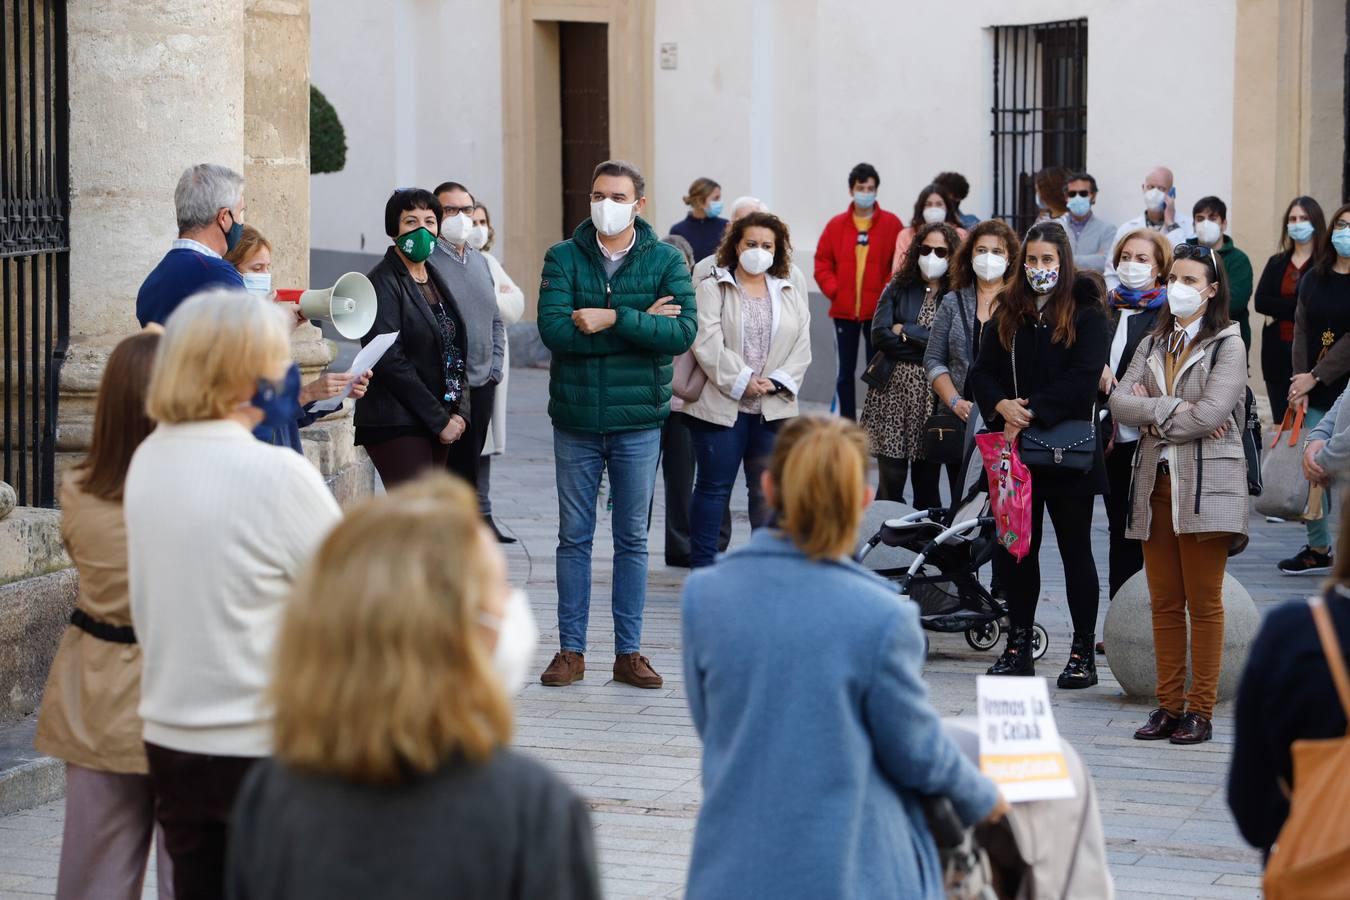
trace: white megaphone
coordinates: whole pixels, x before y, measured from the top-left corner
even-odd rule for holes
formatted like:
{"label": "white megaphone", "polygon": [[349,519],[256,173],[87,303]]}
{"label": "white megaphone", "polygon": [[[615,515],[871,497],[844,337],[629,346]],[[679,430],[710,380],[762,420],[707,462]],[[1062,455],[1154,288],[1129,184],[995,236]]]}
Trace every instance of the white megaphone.
{"label": "white megaphone", "polygon": [[330,289],[311,289],[303,292],[299,300],[302,314],[309,320],[328,319],[342,336],[349,339],[360,339],[368,333],[376,318],[377,300],[373,285],[365,275],[355,272],[350,272],[340,277]]}

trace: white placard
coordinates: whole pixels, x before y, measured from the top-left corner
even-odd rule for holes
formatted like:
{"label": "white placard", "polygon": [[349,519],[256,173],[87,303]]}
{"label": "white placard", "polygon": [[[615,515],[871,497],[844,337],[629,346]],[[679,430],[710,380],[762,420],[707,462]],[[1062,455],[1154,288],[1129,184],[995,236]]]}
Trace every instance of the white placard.
{"label": "white placard", "polygon": [[980,766],[982,772],[998,784],[1005,798],[1011,802],[1075,797],[1076,792],[1062,748],[1049,699],[1046,681],[1042,678],[979,676],[977,682]]}
{"label": "white placard", "polygon": [[[374,366],[400,335],[398,331],[379,335],[375,337],[357,353],[347,373],[359,376]],[[350,393],[355,382],[353,381],[340,393],[335,397],[315,403],[309,409],[317,411],[329,411],[337,409]]]}

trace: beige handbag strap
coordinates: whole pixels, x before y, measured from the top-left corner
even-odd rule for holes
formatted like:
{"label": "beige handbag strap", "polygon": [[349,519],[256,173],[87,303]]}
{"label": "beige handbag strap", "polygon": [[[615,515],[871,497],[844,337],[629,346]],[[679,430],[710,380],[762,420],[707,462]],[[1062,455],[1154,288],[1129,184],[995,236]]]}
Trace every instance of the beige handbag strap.
{"label": "beige handbag strap", "polygon": [[[1350,676],[1347,672],[1344,658],[1331,614],[1322,597],[1315,596],[1309,599],[1309,605],[1319,636],[1323,651],[1326,656],[1331,675],[1348,722],[1350,724]],[[1350,737],[1350,725],[1346,734]]]}

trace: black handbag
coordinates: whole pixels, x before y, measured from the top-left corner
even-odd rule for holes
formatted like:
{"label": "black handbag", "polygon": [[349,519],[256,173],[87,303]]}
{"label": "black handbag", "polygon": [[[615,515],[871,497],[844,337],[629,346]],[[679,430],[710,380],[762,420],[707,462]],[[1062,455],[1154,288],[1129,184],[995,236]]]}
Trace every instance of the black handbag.
{"label": "black handbag", "polygon": [[877,351],[870,360],[862,376],[861,380],[870,387],[880,391],[885,389],[889,382],[895,366],[895,361],[890,359],[883,351]]}
{"label": "black handbag", "polygon": [[[1022,461],[1028,466],[1086,473],[1092,469],[1098,445],[1098,435],[1096,425],[1096,403],[1094,399],[1091,417],[1086,420],[1065,420],[1052,427],[1029,426],[1020,433],[1019,451]],[[1017,381],[1015,342],[1011,352],[1015,395],[1021,396]]]}
{"label": "black handbag", "polygon": [[933,409],[925,424],[923,443],[924,458],[929,461],[950,465],[960,465],[965,431],[965,424],[955,412],[935,396]]}

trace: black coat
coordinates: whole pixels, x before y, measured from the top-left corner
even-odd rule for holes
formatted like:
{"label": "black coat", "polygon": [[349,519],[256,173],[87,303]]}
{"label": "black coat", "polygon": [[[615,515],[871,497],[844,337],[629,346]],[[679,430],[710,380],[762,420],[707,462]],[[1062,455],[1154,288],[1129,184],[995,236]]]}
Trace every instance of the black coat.
{"label": "black coat", "polygon": [[[1017,366],[1015,391],[1011,353],[999,340],[997,327],[993,323],[984,330],[979,354],[967,380],[967,391],[978,405],[989,429],[1001,430],[1005,424],[995,408],[1002,400],[1021,396],[1028,399],[1034,425],[1050,427],[1068,420],[1090,420],[1100,408],[1097,403],[1098,387],[1103,368],[1108,363],[1111,338],[1110,324],[1097,296],[1079,299],[1074,321],[1077,339],[1067,347],[1052,340],[1053,326],[1038,319],[1026,319],[1014,336]],[[1084,474],[1037,467],[1031,469],[1033,489],[1039,498],[1103,493],[1108,490],[1103,455],[1098,443],[1092,468]]]}
{"label": "black coat", "polygon": [[1263,328],[1261,359],[1263,377],[1268,381],[1284,385],[1292,375],[1292,340],[1283,340],[1280,335],[1282,328],[1291,335],[1297,307],[1297,287],[1293,296],[1285,297],[1281,291],[1284,275],[1292,256],[1292,250],[1272,255],[1264,267],[1255,291],[1255,307],[1257,312],[1272,318]]}
{"label": "black coat", "polygon": [[[377,315],[373,326],[361,340],[363,346],[380,334],[397,331],[401,334],[376,365],[366,395],[355,404],[356,443],[362,446],[401,436],[420,435],[436,438],[455,413],[469,421],[468,383],[457,407],[445,402],[445,353],[436,316],[393,246],[368,274],[377,295]],[[455,327],[457,345],[462,356],[468,354],[464,322],[448,286],[430,262],[425,266]]]}

